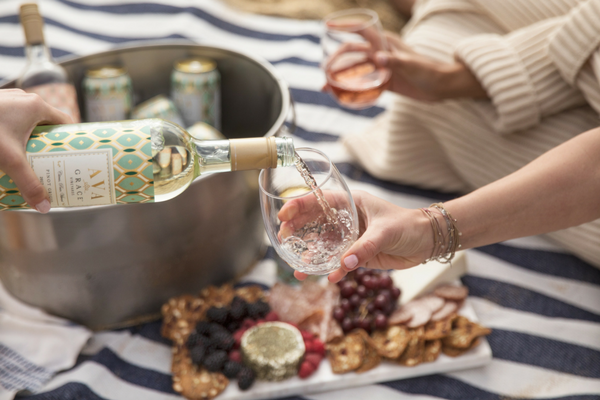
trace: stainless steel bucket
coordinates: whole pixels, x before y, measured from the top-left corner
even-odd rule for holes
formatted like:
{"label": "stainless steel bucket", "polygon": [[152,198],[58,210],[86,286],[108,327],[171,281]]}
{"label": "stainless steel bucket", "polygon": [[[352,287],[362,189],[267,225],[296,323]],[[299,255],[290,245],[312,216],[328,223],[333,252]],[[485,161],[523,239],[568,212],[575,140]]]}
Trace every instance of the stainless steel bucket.
{"label": "stainless steel bucket", "polygon": [[[95,329],[128,325],[158,316],[161,305],[171,296],[198,292],[202,287],[231,280],[253,265],[264,252],[264,229],[260,213],[257,181],[258,171],[209,175],[198,179],[180,196],[164,203],[52,210],[47,216],[30,211],[7,211],[0,213],[0,280],[10,293],[24,302]],[[61,62],[79,89],[86,67],[119,63],[126,67],[132,79],[137,100],[142,101],[160,93],[168,94],[173,60],[189,56],[204,56],[216,60],[222,79],[222,131],[229,138],[277,135],[287,130],[287,118],[293,110],[287,85],[270,64],[258,58],[227,49],[179,42],[130,46]],[[82,93],[78,92],[82,111]],[[13,81],[3,87],[14,87]]]}

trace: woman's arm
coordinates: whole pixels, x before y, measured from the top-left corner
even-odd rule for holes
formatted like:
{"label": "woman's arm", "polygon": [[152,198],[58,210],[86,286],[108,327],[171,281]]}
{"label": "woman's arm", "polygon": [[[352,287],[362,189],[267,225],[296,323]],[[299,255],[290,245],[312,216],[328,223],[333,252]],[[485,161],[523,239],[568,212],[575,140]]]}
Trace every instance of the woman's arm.
{"label": "woman's arm", "polygon": [[600,218],[600,128],[595,128],[580,135],[551,150],[516,172],[460,198],[445,203],[446,207],[457,220],[459,228],[462,233],[461,242],[464,248],[471,248],[519,237],[534,235],[564,229]]}
{"label": "woman's arm", "polygon": [[[567,228],[600,218],[600,127],[581,134],[548,152],[516,172],[462,197],[446,202],[445,207],[457,221],[456,225],[462,234],[460,240],[462,250],[516,238],[545,233]],[[431,256],[433,248],[433,231],[429,220],[421,210],[412,210],[399,207],[364,192],[353,192],[358,209],[362,235],[343,256],[341,268],[330,274],[329,281],[338,282],[347,272],[361,266],[379,269],[402,269],[417,265]],[[445,227],[445,220],[437,211],[431,210],[441,227]],[[304,279],[305,275],[295,272],[297,279]]]}

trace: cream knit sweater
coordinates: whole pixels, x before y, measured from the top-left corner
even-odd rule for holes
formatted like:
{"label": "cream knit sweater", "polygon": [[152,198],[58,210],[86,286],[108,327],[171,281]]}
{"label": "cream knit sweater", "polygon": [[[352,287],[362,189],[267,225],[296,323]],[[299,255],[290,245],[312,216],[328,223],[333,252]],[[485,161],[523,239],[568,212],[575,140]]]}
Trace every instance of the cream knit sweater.
{"label": "cream knit sweater", "polygon": [[[404,40],[421,53],[441,61],[452,61],[455,56],[466,63],[482,84],[490,97],[490,101],[456,100],[432,104],[416,101],[399,96],[391,110],[385,113],[370,131],[348,137],[344,143],[357,160],[372,174],[382,179],[445,191],[467,191],[480,187],[515,171],[545,152],[578,134],[598,126],[600,109],[600,0],[417,0],[412,19],[403,32]],[[595,222],[547,235],[580,256],[600,268],[600,220]]]}

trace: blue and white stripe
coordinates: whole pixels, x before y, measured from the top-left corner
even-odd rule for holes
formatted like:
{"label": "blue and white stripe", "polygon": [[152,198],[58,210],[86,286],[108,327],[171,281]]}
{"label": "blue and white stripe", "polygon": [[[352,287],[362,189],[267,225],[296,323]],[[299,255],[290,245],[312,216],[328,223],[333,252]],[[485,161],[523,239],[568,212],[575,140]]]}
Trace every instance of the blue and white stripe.
{"label": "blue and white stripe", "polygon": [[[374,384],[358,388],[287,398],[316,400],[353,399],[497,399],[516,398],[588,400],[600,398],[600,271],[540,238],[536,237],[515,240],[468,251],[468,273],[461,281],[470,288],[470,300],[481,322],[494,329],[488,340],[494,354],[491,363],[480,368]],[[392,103],[394,95],[386,93],[374,108],[362,111],[349,111],[341,108],[326,94],[319,92],[325,80],[320,70],[319,24],[314,21],[296,21],[239,13],[217,0],[38,0],[45,19],[46,39],[55,58],[67,58],[106,50],[116,45],[134,41],[186,39],[199,43],[221,45],[255,54],[269,60],[289,84],[296,107],[298,128],[294,138],[297,145],[316,147],[330,155],[353,189],[364,189],[403,207],[421,207],[453,196],[380,181],[370,176],[354,165],[338,139],[348,134],[367,130],[373,119]],[[150,400],[181,399],[171,388],[169,343],[159,336],[160,322],[153,322],[130,329],[96,333],[83,351],[74,367],[51,378],[34,369],[26,369],[46,384],[28,388],[35,394],[16,396],[31,399]],[[24,65],[24,39],[17,15],[20,0],[2,0],[0,4],[0,80],[16,79]],[[0,360],[20,360],[12,356],[2,358],[11,350],[0,345]],[[0,385],[9,386],[15,383],[0,374]]]}

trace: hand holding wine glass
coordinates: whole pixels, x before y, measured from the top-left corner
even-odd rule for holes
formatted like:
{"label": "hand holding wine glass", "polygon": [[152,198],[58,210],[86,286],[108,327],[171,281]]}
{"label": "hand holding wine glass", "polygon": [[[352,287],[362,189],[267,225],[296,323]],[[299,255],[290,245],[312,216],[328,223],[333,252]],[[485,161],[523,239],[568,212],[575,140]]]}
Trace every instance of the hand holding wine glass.
{"label": "hand holding wine glass", "polygon": [[260,171],[259,182],[261,190],[261,203],[264,222],[268,235],[275,250],[292,268],[305,274],[316,275],[326,274],[339,268],[341,255],[353,244],[358,235],[358,224],[355,207],[351,194],[340,173],[326,155],[316,149],[296,149],[298,160],[297,169],[283,168]]}
{"label": "hand holding wine glass", "polygon": [[324,62],[322,66],[326,74],[327,86],[338,102],[347,108],[358,109],[366,108],[375,104],[376,100],[387,87],[391,75],[389,69],[377,65],[374,60],[375,52],[387,49],[386,40],[378,16],[374,11],[366,9],[353,9],[338,12],[331,14],[324,19],[325,30],[321,42],[324,53]]}

